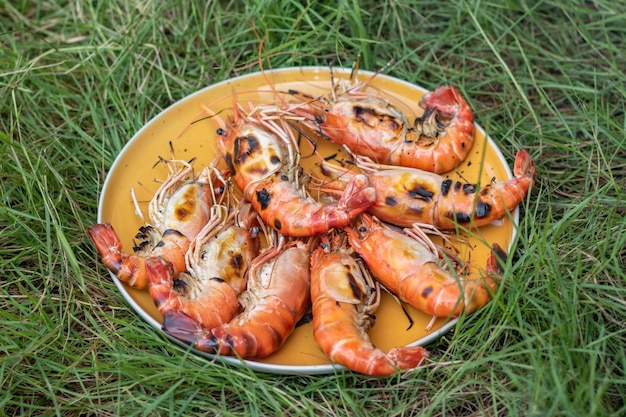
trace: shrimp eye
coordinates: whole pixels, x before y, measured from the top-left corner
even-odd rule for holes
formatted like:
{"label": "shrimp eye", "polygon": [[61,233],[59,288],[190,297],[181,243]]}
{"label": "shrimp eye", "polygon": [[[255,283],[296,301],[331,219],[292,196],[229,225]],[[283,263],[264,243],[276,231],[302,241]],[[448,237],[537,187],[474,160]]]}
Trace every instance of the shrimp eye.
{"label": "shrimp eye", "polygon": [[218,136],[224,136],[226,133],[224,129],[220,128],[218,128],[216,132]]}
{"label": "shrimp eye", "polygon": [[364,226],[360,226],[358,230],[360,231],[358,232],[365,233],[367,230],[368,229]]}
{"label": "shrimp eye", "polygon": [[329,244],[325,242],[324,241],[321,245],[322,250],[323,249],[327,249],[329,246]]}

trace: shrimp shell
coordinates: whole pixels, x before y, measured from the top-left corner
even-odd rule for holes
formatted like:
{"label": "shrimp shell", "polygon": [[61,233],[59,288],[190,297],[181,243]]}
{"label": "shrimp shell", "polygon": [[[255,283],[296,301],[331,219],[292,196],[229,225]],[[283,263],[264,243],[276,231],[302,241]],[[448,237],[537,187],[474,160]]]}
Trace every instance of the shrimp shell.
{"label": "shrimp shell", "polygon": [[[480,187],[476,184],[456,182],[433,173],[410,168],[378,167],[365,170],[370,184],[376,191],[376,201],[366,211],[383,221],[403,227],[410,227],[416,223],[433,225],[440,229],[453,229],[459,226],[470,227],[477,227],[489,224],[504,217],[522,202],[533,185],[535,170],[532,159],[526,150],[519,150],[516,156],[514,168],[514,178],[505,182],[489,184]],[[355,174],[353,170],[341,168],[325,162],[320,165],[323,174],[336,178],[333,182],[321,183],[323,187],[341,190]]]}
{"label": "shrimp shell", "polygon": [[363,258],[373,275],[391,292],[407,303],[428,314],[438,317],[457,316],[463,312],[469,314],[486,305],[491,299],[491,294],[495,292],[498,281],[498,276],[502,271],[498,258],[506,258],[505,252],[496,244],[492,244],[492,250],[487,262],[486,275],[478,278],[463,277],[443,267],[437,254],[425,243],[416,238],[418,234],[406,228],[404,233],[393,230],[383,225],[370,216],[362,215],[353,226],[346,229],[351,247]]}
{"label": "shrimp shell", "polygon": [[304,118],[304,124],[312,129],[320,136],[337,144],[346,146],[353,153],[369,158],[377,163],[414,168],[436,173],[451,171],[465,159],[474,142],[474,118],[470,107],[454,86],[447,85],[439,87],[421,98],[419,104],[424,110],[423,115],[415,119],[412,125],[406,115],[385,99],[376,95],[363,92],[352,92],[341,95],[335,100],[314,100],[292,106],[290,110],[295,114]]}

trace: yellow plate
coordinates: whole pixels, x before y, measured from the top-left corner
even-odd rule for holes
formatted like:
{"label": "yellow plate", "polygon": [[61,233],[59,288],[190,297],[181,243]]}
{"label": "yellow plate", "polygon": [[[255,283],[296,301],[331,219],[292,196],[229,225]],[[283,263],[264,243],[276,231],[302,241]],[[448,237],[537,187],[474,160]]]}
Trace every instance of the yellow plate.
{"label": "yellow plate", "polygon": [[[156,181],[168,177],[164,164],[154,164],[161,158],[171,158],[170,142],[174,148],[176,160],[197,158],[194,166],[197,172],[212,161],[217,152],[215,141],[217,127],[212,119],[202,119],[202,105],[210,105],[214,111],[229,111],[232,106],[232,93],[236,92],[237,101],[259,104],[274,101],[275,97],[268,86],[273,84],[276,90],[285,91],[293,89],[315,96],[329,94],[331,83],[330,69],[325,67],[301,67],[274,70],[237,77],[206,88],[184,98],[162,112],[146,124],[127,144],[117,158],[107,176],[100,199],[98,222],[110,222],[118,233],[126,251],[131,251],[133,237],[143,223],[135,211],[131,196],[131,188],[135,191],[143,212],[147,214],[147,204],[160,184]],[[285,374],[316,374],[329,373],[342,368],[329,362],[313,340],[312,325],[308,323],[297,328],[278,352],[264,359],[241,361],[235,358],[216,356],[194,351],[202,356],[225,361],[235,365],[246,365],[256,371]],[[414,323],[409,330],[409,322],[400,305],[384,293],[381,305],[376,314],[376,323],[369,333],[374,344],[384,350],[403,345],[426,345],[451,329],[457,320],[438,319],[429,332],[424,329],[431,318],[410,307],[406,307]],[[455,171],[447,174],[449,178],[486,184],[493,179],[499,182],[509,180],[512,175],[504,157],[494,142],[477,125],[474,144],[469,156]],[[470,245],[461,247],[461,256],[470,258],[473,270],[483,268],[488,255],[488,245],[496,242],[509,249],[515,235],[518,216],[517,208],[509,218],[505,218],[500,224],[482,227],[468,235]],[[417,103],[426,90],[420,87],[389,76],[378,75],[369,84],[378,94],[382,93],[412,119],[422,113]],[[117,287],[135,311],[161,332],[161,317],[147,291],[137,291],[121,283],[112,275]],[[318,149],[324,156],[339,152],[339,156],[344,156],[336,145],[320,140]],[[333,69],[334,79],[349,79],[351,70]],[[302,165],[310,169],[316,161],[312,158],[302,158]],[[373,76],[372,72],[358,71],[359,81]],[[303,143],[302,154],[309,155],[312,149]]]}

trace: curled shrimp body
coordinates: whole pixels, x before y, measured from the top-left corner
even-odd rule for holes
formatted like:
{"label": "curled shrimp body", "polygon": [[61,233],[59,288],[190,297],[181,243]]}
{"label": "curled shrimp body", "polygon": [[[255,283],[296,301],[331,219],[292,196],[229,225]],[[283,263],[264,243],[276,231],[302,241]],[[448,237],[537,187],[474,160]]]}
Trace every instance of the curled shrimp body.
{"label": "curled shrimp body", "polygon": [[457,316],[463,312],[472,313],[487,304],[491,298],[491,293],[496,291],[497,275],[502,272],[497,257],[507,257],[503,250],[496,244],[492,245],[492,251],[487,262],[486,276],[478,278],[471,278],[460,276],[442,266],[438,256],[426,243],[418,239],[418,234],[408,229],[403,233],[388,228],[369,216],[362,215],[353,226],[345,229],[348,234],[350,244],[365,261],[373,275],[391,292],[407,303],[428,314],[438,317]]}
{"label": "curled shrimp body", "polygon": [[135,237],[140,241],[135,245],[133,254],[124,253],[120,239],[112,225],[108,223],[97,224],[88,228],[88,233],[101,257],[103,263],[120,281],[138,289],[145,289],[148,285],[146,270],[146,259],[150,257],[161,257],[171,263],[176,274],[186,270],[185,254],[189,247],[190,243],[209,220],[211,207],[221,187],[214,184],[216,180],[207,168],[195,179],[190,165],[168,178],[159,188],[149,204],[149,212],[150,224],[141,227]]}
{"label": "curled shrimp body", "polygon": [[299,154],[290,130],[271,121],[256,120],[248,116],[237,122],[233,121],[218,130],[218,146],[230,170],[235,182],[266,224],[287,236],[303,237],[326,232],[332,228],[343,227],[364,211],[373,203],[375,195],[365,176],[359,175],[347,184],[343,193],[336,205],[323,204],[315,200],[306,193],[300,181]]}
{"label": "curled shrimp body", "polygon": [[186,341],[194,346],[198,350],[216,354],[237,356],[243,358],[259,358],[267,356],[280,348],[291,333],[308,308],[310,299],[310,257],[307,249],[302,242],[295,242],[286,248],[270,247],[255,259],[249,271],[247,290],[239,298],[245,310],[228,323],[204,332],[199,338],[190,338]]}
{"label": "curled shrimp body", "polygon": [[399,370],[411,369],[419,366],[428,355],[427,351],[421,347],[408,347],[394,348],[386,353],[375,347],[369,339],[367,331],[373,324],[374,318],[373,314],[378,307],[380,300],[380,289],[360,260],[355,259],[348,248],[323,243],[311,256],[311,295],[313,319],[314,338],[329,359],[354,371],[365,374],[379,376],[391,375]]}
{"label": "curled shrimp body", "polygon": [[[239,311],[238,295],[246,289],[248,267],[258,252],[259,244],[255,227],[250,227],[248,223],[235,222],[233,214],[225,221],[222,214],[216,212],[210,221],[196,237],[192,243],[187,254],[188,271],[176,275],[172,264],[159,258],[152,258],[147,261],[147,273],[150,293],[163,318],[163,330],[172,336],[184,340],[205,330],[219,326],[230,321]],[[213,210],[218,211],[217,205]]]}
{"label": "curled shrimp body", "polygon": [[[433,225],[440,229],[452,229],[460,225],[466,227],[479,227],[503,218],[522,202],[533,185],[535,170],[532,159],[524,149],[517,152],[514,168],[514,178],[505,182],[488,184],[481,187],[475,184],[456,182],[433,173],[409,168],[384,167],[365,170],[370,184],[376,191],[376,201],[368,208],[367,212],[386,222],[403,227],[410,227],[416,223]],[[353,170],[341,168],[327,163],[321,163],[323,174],[337,178],[332,182],[323,184],[326,188],[342,189],[354,174]]]}
{"label": "curled shrimp body", "polygon": [[442,173],[452,170],[466,158],[474,141],[474,123],[473,114],[469,106],[454,86],[448,85],[439,87],[421,98],[419,104],[425,112],[411,124],[405,114],[382,97],[361,92],[348,92],[326,103],[322,100],[314,101],[292,107],[293,112],[305,118],[305,123],[321,136],[339,145],[344,145],[353,153],[367,157],[377,163],[414,168],[436,173]]}

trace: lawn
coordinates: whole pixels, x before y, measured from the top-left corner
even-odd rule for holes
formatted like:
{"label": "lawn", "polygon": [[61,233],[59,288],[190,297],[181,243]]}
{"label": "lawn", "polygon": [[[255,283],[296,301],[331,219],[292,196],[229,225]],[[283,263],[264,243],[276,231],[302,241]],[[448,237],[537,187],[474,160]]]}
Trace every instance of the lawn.
{"label": "lawn", "polygon": [[[181,415],[564,416],[626,415],[626,132],[626,5],[618,1],[341,1],[336,2],[258,1],[2,1],[0,5],[0,266],[0,406],[3,415]],[[85,229],[97,222],[98,201],[107,172],[126,143],[147,122],[174,102],[211,84],[259,70],[260,59],[269,68],[316,65],[349,67],[358,59],[362,69],[375,71],[394,61],[384,73],[430,89],[451,82],[467,97],[475,118],[502,150],[510,165],[517,149],[528,149],[537,166],[536,186],[521,207],[517,242],[502,279],[506,284],[480,313],[463,318],[453,331],[427,346],[432,359],[417,371],[378,379],[349,372],[299,376],[265,374],[200,358],[173,344],[138,316],[128,305],[102,265]]]}

